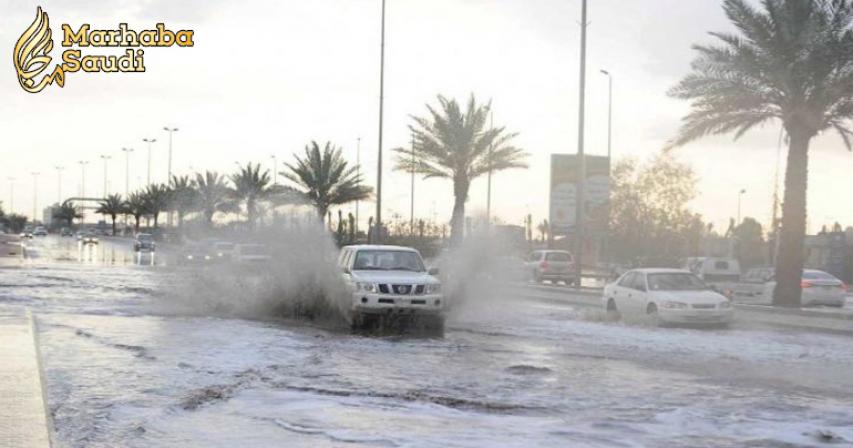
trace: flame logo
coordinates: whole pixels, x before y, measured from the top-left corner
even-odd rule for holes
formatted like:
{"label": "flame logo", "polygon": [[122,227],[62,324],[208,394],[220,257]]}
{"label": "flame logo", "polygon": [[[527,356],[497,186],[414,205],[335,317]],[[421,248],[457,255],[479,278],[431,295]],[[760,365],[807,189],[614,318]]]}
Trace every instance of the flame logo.
{"label": "flame logo", "polygon": [[47,69],[52,59],[48,53],[53,49],[53,42],[47,14],[38,6],[35,20],[19,38],[14,49],[13,60],[21,87],[28,92],[35,93],[43,90],[46,86],[56,82],[60,87],[64,87],[64,72],[61,65],[57,65],[51,74],[43,76],[40,81],[36,82],[35,78]]}

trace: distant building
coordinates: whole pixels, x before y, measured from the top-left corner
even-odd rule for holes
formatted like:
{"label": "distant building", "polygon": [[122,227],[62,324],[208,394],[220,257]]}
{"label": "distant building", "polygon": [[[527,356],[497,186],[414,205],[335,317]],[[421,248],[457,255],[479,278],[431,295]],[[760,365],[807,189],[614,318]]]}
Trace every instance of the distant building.
{"label": "distant building", "polygon": [[822,270],[831,274],[848,283],[853,281],[853,246],[849,237],[853,237],[853,232],[828,232],[815,235],[807,235],[804,242],[805,260],[805,267]]}

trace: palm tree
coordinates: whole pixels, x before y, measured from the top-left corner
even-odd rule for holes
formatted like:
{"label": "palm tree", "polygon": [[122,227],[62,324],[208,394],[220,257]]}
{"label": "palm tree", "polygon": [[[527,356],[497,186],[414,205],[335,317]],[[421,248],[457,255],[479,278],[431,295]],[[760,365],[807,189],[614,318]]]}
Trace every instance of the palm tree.
{"label": "palm tree", "polygon": [[304,148],[305,154],[304,159],[294,154],[295,164],[284,163],[288,170],[280,173],[303,189],[302,193],[314,206],[321,220],[324,220],[330,206],[343,204],[368,198],[372,192],[372,188],[360,185],[361,180],[357,173],[359,167],[353,166],[348,166],[348,162],[344,159],[340,148],[336,148],[329,142],[325,143],[322,153],[317,142],[313,141]]}
{"label": "palm tree", "polygon": [[153,218],[155,228],[158,228],[158,219],[161,212],[168,208],[170,197],[170,190],[165,184],[151,184],[146,187],[143,193],[143,196],[145,200],[145,207],[147,214],[150,214]]}
{"label": "palm tree", "polygon": [[110,217],[112,221],[112,234],[116,235],[116,220],[117,216],[125,212],[126,208],[125,203],[120,194],[114,194],[106,197],[95,212]]}
{"label": "palm tree", "polygon": [[462,239],[465,207],[471,182],[476,178],[491,171],[498,171],[511,168],[527,168],[524,158],[528,155],[522,150],[508,143],[518,134],[507,133],[504,127],[485,129],[490,110],[490,103],[478,106],[472,94],[467,105],[467,110],[463,112],[456,100],[451,100],[439,95],[438,101],[442,110],[437,110],[427,104],[429,118],[413,117],[415,124],[409,127],[414,137],[414,158],[410,148],[396,148],[397,158],[396,169],[401,171],[416,172],[427,178],[445,178],[453,181],[454,204],[451,222],[451,241],[458,244]]}
{"label": "palm tree", "polygon": [[207,171],[204,174],[200,173],[196,173],[195,184],[196,193],[195,194],[196,206],[202,213],[208,226],[212,226],[213,219],[216,212],[224,212],[232,209],[229,199],[229,188],[226,182],[226,177],[215,172]]}
{"label": "palm tree", "polygon": [[125,204],[126,208],[124,212],[133,217],[135,221],[135,232],[139,233],[140,222],[141,218],[148,213],[147,204],[147,200],[143,192],[135,192],[130,194]]}
{"label": "palm tree", "polygon": [[722,43],[715,45],[697,45],[693,48],[700,54],[692,63],[693,71],[670,91],[670,95],[691,101],[692,110],[684,119],[680,132],[670,146],[678,146],[707,135],[734,132],[736,139],[755,126],[773,120],[780,120],[788,136],[788,149],[781,235],[776,267],[777,284],[772,303],[782,306],[799,306],[801,297],[801,278],[804,260],[803,248],[806,220],[806,200],[808,153],[811,139],[823,130],[837,130],[849,151],[853,135],[847,123],[853,115],[853,9],[850,0],[763,0],[761,10],[755,9],[744,0],[725,0],[722,8],[739,33],[710,33]]}
{"label": "palm tree", "polygon": [[268,169],[261,172],[261,168],[260,164],[255,165],[249,163],[244,167],[240,167],[240,171],[229,176],[234,186],[230,192],[231,198],[239,204],[245,204],[248,221],[250,226],[254,227],[257,217],[260,203],[274,198],[278,194],[283,190],[272,185],[270,175]]}
{"label": "palm tree", "polygon": [[537,229],[540,234],[540,241],[545,241],[545,240],[548,236],[550,232],[550,227],[547,219],[541,222],[541,223],[537,225]]}
{"label": "palm tree", "polygon": [[63,221],[67,222],[68,226],[72,227],[74,218],[75,219],[83,217],[79,209],[80,208],[69,202],[64,202],[54,209],[53,217],[59,221]]}
{"label": "palm tree", "polygon": [[182,226],[184,216],[192,210],[196,203],[196,198],[195,181],[191,179],[189,175],[181,176],[173,175],[170,181],[169,190],[170,188],[170,201],[169,208],[177,213],[178,228]]}

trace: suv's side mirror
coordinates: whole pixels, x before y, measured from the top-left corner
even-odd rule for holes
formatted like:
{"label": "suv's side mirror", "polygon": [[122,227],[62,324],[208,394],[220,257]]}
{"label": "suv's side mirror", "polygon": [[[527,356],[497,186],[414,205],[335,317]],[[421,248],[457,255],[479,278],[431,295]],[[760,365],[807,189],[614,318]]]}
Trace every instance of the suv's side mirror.
{"label": "suv's side mirror", "polygon": [[439,269],[436,267],[432,267],[428,269],[428,274],[431,275],[438,275],[439,273]]}

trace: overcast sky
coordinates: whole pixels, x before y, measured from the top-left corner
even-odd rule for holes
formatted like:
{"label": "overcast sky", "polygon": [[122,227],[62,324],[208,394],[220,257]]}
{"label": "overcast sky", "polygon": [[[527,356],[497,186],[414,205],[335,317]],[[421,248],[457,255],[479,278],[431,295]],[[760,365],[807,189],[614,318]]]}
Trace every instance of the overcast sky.
{"label": "overcast sky", "polygon": [[[166,181],[166,125],[180,127],[174,138],[174,171],[180,174],[202,169],[232,172],[236,162],[260,162],[272,169],[272,154],[284,162],[311,140],[332,141],[354,162],[357,138],[361,137],[361,160],[367,182],[375,183],[378,117],[380,0],[141,0],[42,0],[0,0],[0,48],[6,48],[6,69],[0,71],[0,199],[9,210],[11,177],[15,177],[14,211],[31,214],[33,203],[33,172],[41,172],[37,182],[39,209],[57,200],[57,166],[62,166],[63,196],[80,191],[81,171],[78,161],[86,160],[86,195],[103,193],[104,167],[99,155],[109,155],[108,189],[124,193],[124,147],[132,147],[130,189],[144,184],[146,173],[145,137],[157,139],[152,151],[152,181]],[[472,92],[480,99],[493,101],[495,123],[520,133],[516,143],[530,152],[530,169],[499,173],[493,184],[493,207],[502,221],[519,224],[529,211],[537,222],[548,216],[549,154],[576,152],[580,0],[387,0],[385,148],[407,145],[409,114],[425,114],[425,104],[440,94],[465,100]],[[650,157],[674,134],[688,104],[667,97],[664,92],[689,70],[692,43],[709,42],[707,31],[729,29],[718,0],[589,0],[587,153],[606,153],[607,80],[598,70],[605,67],[614,74],[614,157]],[[170,30],[194,29],[194,48],[146,48],[146,73],[68,73],[64,89],[50,86],[39,94],[27,94],[18,85],[10,54],[18,37],[34,18],[37,4],[49,13],[55,41],[54,63],[60,59],[61,24],[91,23],[94,29],[115,29],[121,21],[140,31],[163,21]],[[710,138],[677,150],[678,159],[690,163],[700,178],[699,195],[692,207],[720,228],[737,212],[737,191],[746,189],[742,213],[769,222],[779,124],[770,125],[734,142],[730,137]],[[853,160],[836,135],[825,135],[814,141],[810,167],[809,224],[812,231],[834,220],[853,225],[853,210],[842,192],[850,191]],[[451,183],[441,180],[416,182],[416,216],[449,221],[452,204]],[[409,177],[387,170],[384,196],[385,214],[409,215]],[[485,212],[485,178],[475,181],[468,204],[470,216]],[[111,53],[107,50],[89,48],[83,54]],[[387,150],[385,167],[393,165]]]}

